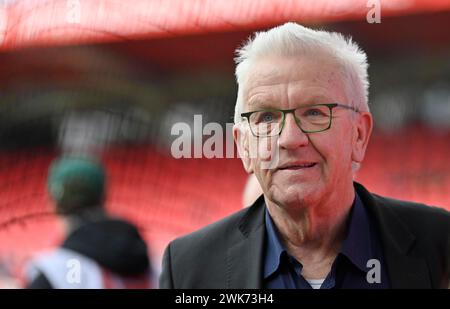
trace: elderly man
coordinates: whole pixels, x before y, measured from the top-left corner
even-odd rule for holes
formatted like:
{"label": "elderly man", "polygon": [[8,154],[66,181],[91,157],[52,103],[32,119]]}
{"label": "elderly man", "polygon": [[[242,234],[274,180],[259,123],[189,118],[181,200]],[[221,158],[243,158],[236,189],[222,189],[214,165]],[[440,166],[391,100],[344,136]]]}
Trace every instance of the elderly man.
{"label": "elderly man", "polygon": [[236,106],[234,136],[246,171],[255,174],[264,194],[250,207],[192,234],[173,241],[166,249],[160,283],[162,288],[432,288],[448,287],[450,214],[441,209],[386,198],[369,193],[363,186],[353,181],[354,173],[363,160],[372,129],[373,122],[368,105],[368,84],[366,55],[357,45],[339,34],[312,30],[294,23],[288,23],[265,32],[260,32],[238,51],[236,75],[239,88]]}

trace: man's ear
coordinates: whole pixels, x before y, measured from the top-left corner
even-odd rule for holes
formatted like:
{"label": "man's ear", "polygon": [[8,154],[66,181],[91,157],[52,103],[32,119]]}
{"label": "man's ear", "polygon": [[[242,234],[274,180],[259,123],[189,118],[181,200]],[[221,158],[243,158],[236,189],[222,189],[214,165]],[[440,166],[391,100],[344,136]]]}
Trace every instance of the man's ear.
{"label": "man's ear", "polygon": [[364,159],[365,153],[371,134],[373,126],[373,120],[372,115],[368,112],[360,112],[358,116],[356,117],[355,122],[353,139],[352,160],[355,162],[361,163]]}
{"label": "man's ear", "polygon": [[238,123],[233,126],[233,135],[235,142],[236,143],[238,152],[243,164],[244,168],[245,169],[247,173],[252,173],[253,169],[251,163],[249,149],[249,136],[248,132],[242,123]]}

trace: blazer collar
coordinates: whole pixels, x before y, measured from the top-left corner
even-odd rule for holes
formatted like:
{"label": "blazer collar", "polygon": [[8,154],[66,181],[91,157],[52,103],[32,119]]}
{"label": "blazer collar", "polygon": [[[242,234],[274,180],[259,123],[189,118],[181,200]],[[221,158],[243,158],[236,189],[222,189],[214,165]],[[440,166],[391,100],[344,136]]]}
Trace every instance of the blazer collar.
{"label": "blazer collar", "polygon": [[371,216],[380,234],[380,238],[383,246],[386,263],[392,289],[393,288],[431,288],[431,282],[426,261],[422,258],[412,256],[411,252],[415,249],[416,237],[404,222],[384,200],[376,197],[369,192],[361,185],[355,182],[354,185],[356,190],[368,212]]}
{"label": "blazer collar", "polygon": [[255,289],[262,288],[263,254],[263,250],[265,234],[264,219],[264,198],[263,194],[246,212],[238,224],[238,232],[231,236],[227,252],[227,288],[232,289],[246,289],[244,288]]}

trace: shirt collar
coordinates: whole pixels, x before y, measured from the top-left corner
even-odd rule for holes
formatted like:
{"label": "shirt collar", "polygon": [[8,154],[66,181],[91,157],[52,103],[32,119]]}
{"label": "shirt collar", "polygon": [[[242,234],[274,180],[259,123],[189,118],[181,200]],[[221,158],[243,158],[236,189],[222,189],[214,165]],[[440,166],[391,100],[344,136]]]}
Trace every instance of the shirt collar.
{"label": "shirt collar", "polygon": [[[371,232],[367,213],[357,193],[351,209],[347,233],[340,254],[345,256],[357,267],[362,271],[367,272],[366,264],[369,259],[373,258],[372,253]],[[278,231],[266,207],[265,212],[265,221],[267,245],[265,251],[264,278],[266,279],[276,271],[280,266],[282,255],[286,250],[278,235]]]}

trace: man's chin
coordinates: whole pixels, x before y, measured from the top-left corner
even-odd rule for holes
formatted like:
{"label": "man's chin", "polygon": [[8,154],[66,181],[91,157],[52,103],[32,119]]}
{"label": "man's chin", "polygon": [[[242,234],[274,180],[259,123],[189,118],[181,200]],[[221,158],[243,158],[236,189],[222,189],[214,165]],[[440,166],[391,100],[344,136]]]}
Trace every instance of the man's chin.
{"label": "man's chin", "polygon": [[317,199],[317,189],[301,187],[302,188],[289,188],[289,189],[273,193],[273,199],[278,205],[282,207],[297,208],[305,208],[309,207],[314,204]]}

